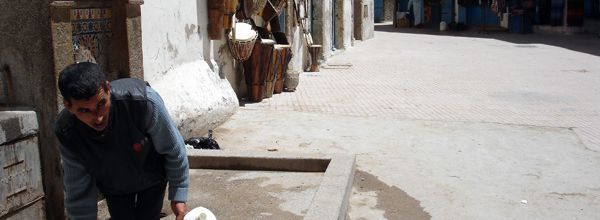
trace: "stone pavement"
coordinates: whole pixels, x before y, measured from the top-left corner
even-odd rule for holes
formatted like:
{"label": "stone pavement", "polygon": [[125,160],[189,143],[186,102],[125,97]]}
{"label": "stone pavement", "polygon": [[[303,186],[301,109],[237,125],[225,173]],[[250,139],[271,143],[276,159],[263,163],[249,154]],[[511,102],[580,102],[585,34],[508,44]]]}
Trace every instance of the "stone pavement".
{"label": "stone pavement", "polygon": [[223,148],[333,153],[346,152],[357,154],[357,171],[349,215],[353,219],[599,219],[600,202],[600,122],[600,40],[592,35],[560,36],[534,34],[530,35],[467,32],[452,36],[424,30],[400,32],[388,26],[377,26],[374,39],[362,42],[330,59],[319,73],[302,73],[297,91],[275,95],[258,103],[246,104],[227,122],[215,130],[217,139]]}

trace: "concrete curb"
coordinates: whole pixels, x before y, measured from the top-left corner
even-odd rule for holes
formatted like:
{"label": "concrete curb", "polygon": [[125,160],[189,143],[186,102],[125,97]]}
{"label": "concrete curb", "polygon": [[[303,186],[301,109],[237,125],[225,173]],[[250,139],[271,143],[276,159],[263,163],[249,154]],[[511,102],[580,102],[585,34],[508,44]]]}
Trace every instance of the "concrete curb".
{"label": "concrete curb", "polygon": [[188,150],[188,157],[190,169],[217,169],[240,170],[257,170],[303,172],[324,172],[323,178],[307,212],[303,219],[328,220],[341,220],[346,219],[349,200],[355,168],[355,155],[338,154],[330,155],[269,152],[241,152],[239,151],[231,152],[224,150],[193,150]]}
{"label": "concrete curb", "polygon": [[350,193],[352,188],[352,182],[355,170],[355,155],[348,155],[334,154],[326,170],[322,181],[304,219],[309,220],[336,219],[341,220],[346,219]]}

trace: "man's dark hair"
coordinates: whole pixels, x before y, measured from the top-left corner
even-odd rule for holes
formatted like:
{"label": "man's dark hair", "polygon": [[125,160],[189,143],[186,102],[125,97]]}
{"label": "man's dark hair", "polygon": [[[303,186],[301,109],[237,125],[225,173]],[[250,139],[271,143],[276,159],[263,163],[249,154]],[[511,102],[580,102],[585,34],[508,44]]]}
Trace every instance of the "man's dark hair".
{"label": "man's dark hair", "polygon": [[71,64],[61,71],[58,80],[58,86],[64,100],[70,101],[70,99],[81,100],[86,100],[96,95],[100,86],[107,90],[105,75],[101,68],[98,64],[87,62],[82,62],[80,63]]}

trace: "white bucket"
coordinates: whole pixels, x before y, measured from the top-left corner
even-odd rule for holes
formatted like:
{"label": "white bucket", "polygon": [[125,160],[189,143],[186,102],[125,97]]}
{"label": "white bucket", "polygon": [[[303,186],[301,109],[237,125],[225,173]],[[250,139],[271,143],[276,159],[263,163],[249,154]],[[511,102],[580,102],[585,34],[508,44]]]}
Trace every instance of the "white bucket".
{"label": "white bucket", "polygon": [[185,215],[184,220],[216,220],[216,218],[214,214],[208,209],[203,207],[197,207],[192,210]]}
{"label": "white bucket", "polygon": [[440,31],[446,31],[448,28],[448,26],[446,22],[445,21],[441,21],[440,24]]}

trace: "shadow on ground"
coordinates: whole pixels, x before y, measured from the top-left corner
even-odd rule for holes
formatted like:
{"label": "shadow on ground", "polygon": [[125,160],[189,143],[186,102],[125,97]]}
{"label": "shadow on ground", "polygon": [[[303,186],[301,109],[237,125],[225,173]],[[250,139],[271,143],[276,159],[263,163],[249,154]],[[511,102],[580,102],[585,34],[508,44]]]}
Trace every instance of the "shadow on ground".
{"label": "shadow on ground", "polygon": [[369,173],[359,170],[357,170],[355,174],[353,185],[355,193],[362,193],[375,192],[377,199],[376,204],[374,208],[384,211],[383,216],[387,219],[403,219],[420,220],[431,219],[430,214],[423,210],[419,201],[409,195],[400,189],[394,186],[390,186],[381,181],[375,176]]}
{"label": "shadow on ground", "polygon": [[576,51],[593,55],[600,56],[600,37],[596,34],[575,34],[571,35],[551,34],[538,33],[526,34],[521,34],[497,31],[480,31],[473,29],[462,31],[453,31],[441,32],[434,28],[395,28],[390,24],[384,23],[386,24],[375,24],[375,31],[415,34],[421,34],[443,36],[465,37],[474,38],[486,38],[499,40],[517,44],[542,44],[554,46]]}

